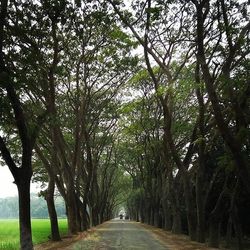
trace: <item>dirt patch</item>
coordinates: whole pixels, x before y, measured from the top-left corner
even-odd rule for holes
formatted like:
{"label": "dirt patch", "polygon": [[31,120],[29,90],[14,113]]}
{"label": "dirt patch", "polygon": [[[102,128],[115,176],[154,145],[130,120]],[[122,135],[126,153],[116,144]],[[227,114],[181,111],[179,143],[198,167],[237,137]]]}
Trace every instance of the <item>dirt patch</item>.
{"label": "dirt patch", "polygon": [[50,241],[40,244],[34,246],[34,250],[59,250],[65,249],[75,243],[87,237],[93,232],[94,228],[84,232],[76,234],[78,235],[62,237],[62,241],[56,242],[50,240]]}
{"label": "dirt patch", "polygon": [[34,246],[34,250],[65,250],[72,249],[69,247],[73,247],[74,244],[83,240],[87,238],[91,238],[92,235],[95,234],[97,228],[101,228],[101,227],[105,226],[106,222],[103,223],[103,224],[96,226],[98,227],[93,227],[87,231],[82,232],[77,234],[77,235],[72,236],[68,236],[62,237],[62,241],[56,242],[50,240],[50,241],[40,244],[38,244]]}

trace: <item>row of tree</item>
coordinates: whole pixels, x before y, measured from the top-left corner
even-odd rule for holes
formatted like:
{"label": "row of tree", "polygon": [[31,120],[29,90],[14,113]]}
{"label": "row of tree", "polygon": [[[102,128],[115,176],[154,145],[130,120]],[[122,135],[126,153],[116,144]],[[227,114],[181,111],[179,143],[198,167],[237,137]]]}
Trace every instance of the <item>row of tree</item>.
{"label": "row of tree", "polygon": [[28,1],[17,0],[13,1],[2,0],[0,18],[0,100],[1,114],[0,149],[2,158],[9,168],[13,176],[18,189],[21,249],[33,249],[30,218],[30,181],[34,171],[34,179],[47,184],[47,189],[41,193],[46,200],[51,223],[51,236],[53,240],[60,240],[57,218],[54,201],[54,191],[56,186],[65,202],[69,234],[75,234],[112,217],[112,213],[123,200],[124,185],[130,181],[117,166],[117,154],[114,144],[117,127],[118,114],[116,109],[120,102],[118,91],[122,83],[128,79],[134,70],[138,60],[130,55],[130,51],[134,44],[124,32],[118,27],[113,15],[106,12],[106,7],[101,4],[94,4],[90,1],[81,2],[58,1],[54,0]]}
{"label": "row of tree", "polygon": [[[60,240],[54,201],[55,184],[65,202],[69,233],[73,234],[111,218],[117,207],[127,199],[127,208],[132,218],[171,230],[175,233],[187,233],[193,241],[205,242],[207,234],[210,246],[219,247],[220,235],[226,235],[229,246],[233,235],[238,239],[238,248],[243,249],[243,236],[249,233],[247,227],[249,223],[246,212],[249,207],[250,177],[249,161],[250,157],[250,132],[249,35],[250,25],[247,1],[203,0],[180,1],[142,0],[131,1],[130,5],[124,1],[71,1],[43,0],[37,1],[1,0],[0,25],[0,150],[2,158],[12,173],[18,188],[21,249],[33,249],[30,222],[30,181],[34,171],[34,180],[47,184],[47,190],[41,193],[46,200],[51,221],[52,239]],[[132,179],[133,192],[129,191]]]}
{"label": "row of tree", "polygon": [[[18,197],[7,197],[5,198],[0,198],[0,218],[5,219],[9,219],[18,218],[19,215],[18,210],[19,212],[18,205]],[[37,194],[31,194],[31,217],[34,218],[47,218],[49,217],[48,212],[47,205],[45,201],[42,197],[38,197]],[[64,202],[62,198],[60,197],[56,197],[55,200],[55,205],[57,213],[58,218],[65,218],[66,214]]]}
{"label": "row of tree", "polygon": [[237,237],[237,249],[243,249],[243,236],[249,235],[249,217],[247,213],[249,209],[250,173],[249,163],[250,157],[250,128],[249,35],[250,26],[247,2],[229,1],[220,0],[216,1],[203,0],[181,1],[133,1],[131,10],[117,1],[109,1],[122,24],[127,27],[144,50],[144,60],[142,69],[130,79],[130,86],[136,93],[140,93],[139,97],[124,106],[123,132],[124,136],[124,144],[120,151],[126,168],[133,178],[134,191],[128,201],[127,207],[134,219],[167,229],[175,233],[187,233],[191,239],[205,243],[207,234],[210,247],[219,247],[221,234],[226,237],[227,246],[231,246],[232,237]]}

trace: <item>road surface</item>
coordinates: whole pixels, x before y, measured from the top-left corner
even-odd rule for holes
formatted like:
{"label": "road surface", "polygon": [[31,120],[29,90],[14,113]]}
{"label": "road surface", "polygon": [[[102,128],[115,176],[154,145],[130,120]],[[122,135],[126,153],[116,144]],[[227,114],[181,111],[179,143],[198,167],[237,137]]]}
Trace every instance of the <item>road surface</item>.
{"label": "road surface", "polygon": [[126,220],[114,219],[104,224],[96,229],[95,232],[90,235],[85,239],[78,242],[69,248],[67,249],[80,250],[113,250],[117,249],[122,250],[164,250],[168,249],[166,245],[161,241],[154,236],[153,233],[143,227],[138,223]]}

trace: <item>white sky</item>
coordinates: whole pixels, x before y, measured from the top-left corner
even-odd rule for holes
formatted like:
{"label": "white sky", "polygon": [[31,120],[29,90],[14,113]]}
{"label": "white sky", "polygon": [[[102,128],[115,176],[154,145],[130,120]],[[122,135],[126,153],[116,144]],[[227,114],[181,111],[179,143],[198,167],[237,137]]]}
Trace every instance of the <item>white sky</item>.
{"label": "white sky", "polygon": [[[12,175],[7,166],[0,166],[0,198],[10,197],[13,196],[17,196],[17,194],[18,194],[16,185],[13,183],[14,179],[13,179]],[[40,189],[38,186],[38,184],[31,183],[31,191],[32,193],[36,193],[41,190]]]}

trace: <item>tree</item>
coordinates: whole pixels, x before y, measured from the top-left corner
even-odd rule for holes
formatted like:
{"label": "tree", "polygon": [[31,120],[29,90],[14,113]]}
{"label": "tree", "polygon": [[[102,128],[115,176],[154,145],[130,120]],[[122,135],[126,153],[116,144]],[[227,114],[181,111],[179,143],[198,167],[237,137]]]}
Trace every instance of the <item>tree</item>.
{"label": "tree", "polygon": [[[225,1],[219,1],[215,4],[210,4],[210,1],[203,1],[199,3],[197,1],[193,1],[196,8],[197,20],[197,56],[199,64],[200,64],[209,97],[210,98],[217,125],[224,140],[231,152],[239,172],[238,173],[240,179],[245,188],[249,191],[249,181],[250,177],[246,162],[248,157],[243,150],[246,142],[238,139],[238,133],[246,128],[246,121],[245,116],[240,107],[241,104],[236,96],[238,91],[233,89],[234,81],[232,74],[242,60],[245,60],[246,55],[249,54],[249,50],[245,47],[247,43],[247,35],[250,29],[250,24],[248,21],[243,27],[239,23],[240,16],[237,21],[233,21],[229,16],[232,10],[239,7],[236,1],[226,5]],[[226,86],[223,90],[228,92],[229,94],[231,104],[230,107],[235,114],[238,114],[230,120],[236,123],[235,129],[231,129],[229,124],[230,122],[223,119],[223,110],[221,106],[218,94],[215,87],[222,84],[226,84]],[[205,23],[209,18],[217,21],[221,25],[219,29],[219,36],[216,44],[209,40],[210,41],[205,45],[213,48],[212,52],[208,55],[205,54],[205,47],[204,42],[205,38]],[[211,64],[213,61],[206,62],[206,58],[208,57],[217,59],[214,53],[219,50],[223,51],[220,64],[215,63],[219,69],[216,69],[216,74],[211,73],[211,69],[215,68]],[[210,15],[213,8],[220,8],[220,15],[217,17]],[[221,45],[224,41],[221,39],[223,33],[226,37],[225,46]],[[242,13],[238,13],[245,19],[243,6]],[[213,27],[208,27],[208,29],[213,29]],[[236,34],[235,29],[238,29]],[[249,90],[245,89],[246,93]]]}
{"label": "tree", "polygon": [[[196,136],[197,125],[194,123],[193,130],[190,135],[191,139],[189,146],[186,152],[186,157],[182,160],[176,146],[172,132],[173,111],[174,107],[173,98],[171,91],[174,87],[181,71],[193,53],[193,48],[190,43],[192,36],[189,32],[186,24],[190,23],[189,12],[186,3],[178,5],[174,3],[160,6],[157,2],[152,8],[151,1],[146,1],[145,5],[142,6],[143,10],[137,5],[134,7],[139,9],[138,12],[145,12],[145,18],[141,14],[137,20],[127,19],[119,9],[119,8],[113,1],[109,1],[112,5],[115,11],[119,16],[123,23],[128,26],[138,41],[144,48],[145,61],[150,75],[154,84],[156,93],[158,93],[159,99],[163,109],[164,121],[165,125],[164,132],[167,138],[167,142],[169,149],[177,167],[181,173],[184,184],[184,190],[186,203],[188,226],[189,224],[189,234],[192,240],[196,238],[196,221],[194,201],[191,190],[189,174],[187,171],[189,165],[193,154],[193,141],[195,140]],[[152,65],[148,55],[152,56],[161,69],[161,73],[159,74],[155,73],[151,65]],[[144,29],[145,32],[143,37],[141,36],[140,31],[137,31],[133,25],[132,26],[133,21],[140,23],[140,29]],[[181,59],[179,59],[176,51],[177,46],[182,46],[183,46]],[[167,16],[168,11],[171,6],[175,14],[171,17]],[[162,15],[167,17],[164,22],[158,18],[161,11]],[[160,85],[162,74],[166,78],[162,81],[168,84],[164,86]],[[171,27],[174,22],[178,22],[181,24],[177,27]],[[179,60],[175,62],[172,61],[175,55]],[[156,37],[159,42],[155,42],[155,37]],[[169,37],[169,40],[165,41],[166,37]],[[167,155],[167,150],[164,151]],[[167,27],[170,25],[171,29]]]}
{"label": "tree", "polygon": [[[0,149],[2,156],[9,168],[13,176],[18,189],[19,201],[19,216],[21,249],[33,249],[32,241],[30,217],[30,182],[32,174],[32,166],[31,164],[32,152],[41,124],[45,117],[46,111],[42,108],[42,113],[36,117],[36,120],[33,120],[28,117],[24,111],[24,105],[19,98],[17,94],[23,94],[22,86],[20,89],[20,82],[25,79],[16,78],[14,69],[9,66],[7,51],[5,47],[7,42],[6,30],[8,27],[7,13],[8,15],[8,1],[1,1],[0,34],[0,56],[1,92],[4,93],[1,97],[1,103],[8,103],[11,105],[6,109],[11,113],[3,113],[2,116],[1,121],[6,121],[5,117],[11,118],[17,130],[16,134],[19,136],[21,148],[19,152],[11,152],[8,146],[8,135],[3,132],[3,136],[0,136]],[[1,128],[3,128],[5,124],[1,124]],[[15,158],[12,154],[16,154]],[[3,98],[8,98],[4,100]]]}
{"label": "tree", "polygon": [[[240,139],[240,134],[245,130],[247,125],[246,114],[244,111],[244,106],[238,97],[239,89],[235,80],[234,75],[240,66],[242,62],[246,61],[246,55],[249,54],[249,50],[246,46],[248,38],[246,38],[250,28],[250,24],[248,20],[243,25],[239,24],[246,18],[244,12],[246,7],[244,4],[240,5],[233,1],[227,4],[224,0],[213,3],[209,1],[192,1],[196,9],[196,24],[197,46],[197,59],[201,69],[207,92],[211,102],[216,123],[222,137],[230,151],[237,170],[237,175],[241,186],[245,188],[249,191],[249,170],[247,166],[247,162],[249,157],[248,153],[243,148],[247,149],[248,141]],[[223,114],[227,108],[222,104],[226,99],[229,104],[230,111],[227,111],[228,115],[224,118]],[[210,246],[218,246],[218,236],[210,239]],[[215,26],[205,25],[212,19],[219,31],[213,33]],[[245,97],[248,90],[243,87],[242,92],[243,104],[246,100]],[[237,10],[238,16],[234,20],[231,15],[233,10]],[[216,42],[212,41],[212,37],[216,37]],[[215,218],[211,218],[211,222],[215,222]]]}
{"label": "tree", "polygon": [[[240,134],[245,130],[248,123],[248,112],[246,108],[248,88],[246,79],[239,82],[235,76],[239,69],[243,70],[248,61],[246,56],[249,52],[247,45],[248,37],[249,25],[246,15],[246,3],[238,4],[233,1],[229,3],[222,1],[213,2],[207,1],[198,1],[178,3],[174,1],[170,2],[152,1],[133,1],[132,8],[128,10],[122,2],[109,1],[120,20],[131,32],[144,49],[145,63],[163,109],[164,118],[165,146],[164,150],[165,158],[165,165],[169,162],[178,167],[182,179],[186,203],[185,207],[189,226],[189,233],[192,239],[204,242],[205,238],[205,218],[207,214],[206,207],[209,201],[209,195],[218,177],[218,168],[213,169],[213,173],[207,174],[209,167],[207,159],[210,155],[207,151],[209,147],[217,146],[217,139],[208,140],[209,136],[214,135],[217,126],[228,147],[230,148],[232,156],[223,148],[216,162],[220,162],[219,157],[226,159],[227,164],[232,164],[231,157],[238,165],[238,173],[236,174],[236,169],[230,170],[223,164],[223,169],[225,175],[223,188],[214,205],[214,210],[209,211],[211,222],[213,217],[218,219],[216,223],[221,223],[222,217],[217,214],[221,206],[226,206],[228,189],[233,194],[229,200],[234,201],[235,190],[239,190],[237,182],[229,183],[235,173],[246,188],[249,178],[245,160],[249,158],[247,137],[242,141]],[[185,100],[186,104],[179,107],[188,107],[187,111],[182,112],[178,107],[185,97],[180,93],[187,93],[190,98]],[[209,113],[210,108],[210,101],[215,116],[216,126],[212,117]],[[193,125],[183,130],[183,123]],[[235,220],[235,227],[239,229],[238,225],[236,215]],[[240,14],[233,19],[233,12]],[[239,23],[240,15],[245,22]],[[237,95],[241,95],[242,101],[238,100]],[[159,66],[160,70],[156,70],[155,63]],[[217,230],[211,230],[211,238],[213,234]],[[172,178],[166,175],[167,182]],[[195,177],[196,185],[192,184]],[[188,115],[188,109],[193,111]],[[178,174],[173,180],[178,180]],[[229,101],[229,108],[225,105]],[[174,169],[169,170],[172,175]],[[196,19],[198,25],[194,25]],[[239,49],[242,44],[242,50]]]}

